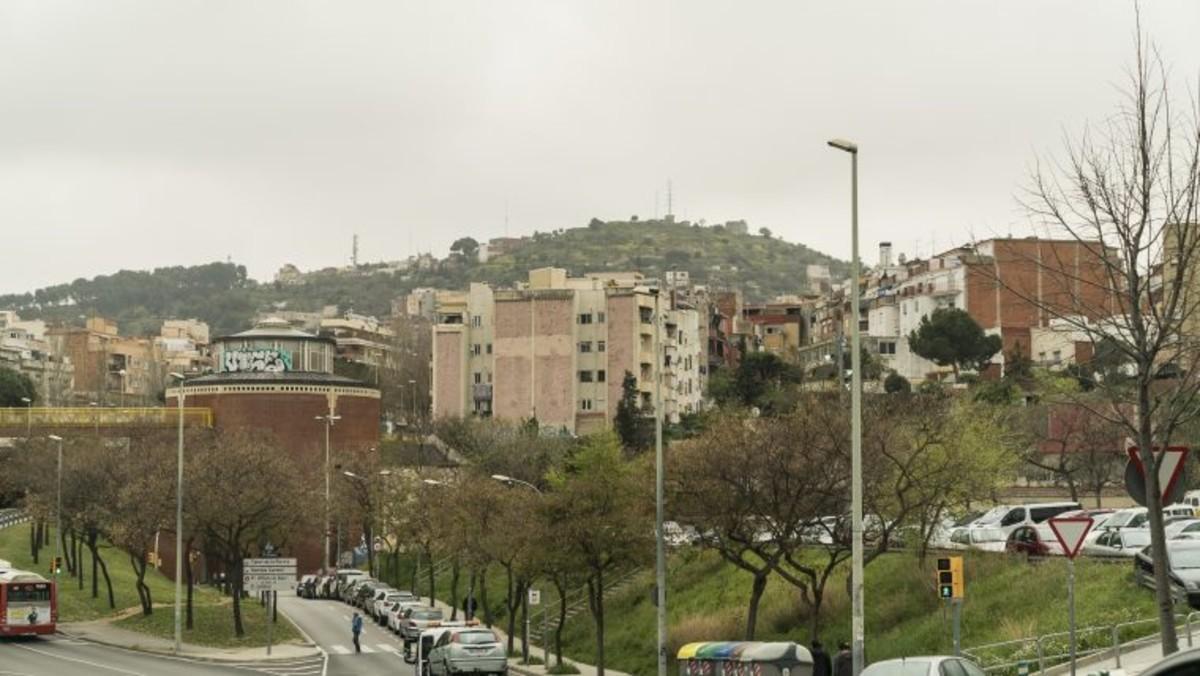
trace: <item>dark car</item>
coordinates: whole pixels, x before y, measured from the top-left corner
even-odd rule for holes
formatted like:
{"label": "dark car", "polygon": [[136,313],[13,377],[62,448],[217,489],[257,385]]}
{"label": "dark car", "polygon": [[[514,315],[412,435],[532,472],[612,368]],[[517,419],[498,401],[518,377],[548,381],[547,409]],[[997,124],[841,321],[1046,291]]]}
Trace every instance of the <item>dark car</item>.
{"label": "dark car", "polygon": [[1057,542],[1049,541],[1044,532],[1035,526],[1022,526],[1013,531],[1009,536],[1005,545],[1005,552],[1010,553],[1023,554],[1029,557],[1042,557],[1061,552],[1061,548]]}
{"label": "dark car", "polygon": [[1193,676],[1200,673],[1200,648],[1196,648],[1179,652],[1164,658],[1141,673],[1141,676]]}
{"label": "dark car", "polygon": [[[1172,596],[1176,602],[1185,601],[1191,608],[1200,608],[1200,540],[1173,540],[1167,542],[1168,572]],[[1146,547],[1134,557],[1135,579],[1138,584],[1151,589],[1155,588],[1153,564],[1150,547]]]}

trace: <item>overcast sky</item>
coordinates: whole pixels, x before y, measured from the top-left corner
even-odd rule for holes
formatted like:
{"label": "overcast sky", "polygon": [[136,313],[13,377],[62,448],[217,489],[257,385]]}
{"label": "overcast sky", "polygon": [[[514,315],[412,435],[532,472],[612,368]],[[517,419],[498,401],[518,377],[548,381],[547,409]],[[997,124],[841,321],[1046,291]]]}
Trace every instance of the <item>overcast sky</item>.
{"label": "overcast sky", "polygon": [[[19,291],[123,269],[234,259],[263,280],[288,261],[306,269],[348,263],[353,232],[360,235],[360,261],[398,259],[418,250],[443,254],[456,236],[489,237],[584,225],[593,215],[606,220],[665,213],[667,180],[674,185],[674,211],[681,219],[739,219],[848,259],[848,158],[824,146],[826,139],[841,135],[859,141],[863,256],[870,264],[879,239],[892,239],[900,252],[924,254],[979,235],[1027,232],[1026,219],[1015,200],[1035,156],[1058,149],[1063,135],[1114,111],[1133,53],[1134,16],[1131,2],[1088,0],[837,2],[618,1],[355,2],[0,0],[0,292]],[[1200,74],[1200,1],[1156,0],[1144,3],[1144,21],[1184,90]]]}

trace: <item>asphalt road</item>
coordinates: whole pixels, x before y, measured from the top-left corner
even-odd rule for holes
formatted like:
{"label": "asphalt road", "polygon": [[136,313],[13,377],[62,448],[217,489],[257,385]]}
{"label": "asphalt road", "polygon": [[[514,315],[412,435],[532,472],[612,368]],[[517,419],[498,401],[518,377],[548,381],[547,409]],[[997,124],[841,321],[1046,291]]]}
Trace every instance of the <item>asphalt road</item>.
{"label": "asphalt road", "polygon": [[279,609],[317,645],[328,655],[327,676],[416,675],[416,668],[403,662],[403,642],[385,628],[379,627],[370,617],[364,617],[364,629],[360,641],[362,653],[355,654],[350,627],[352,614],[356,609],[339,601],[297,598],[294,594],[280,592],[278,600]]}
{"label": "asphalt road", "polygon": [[320,676],[324,661],[319,657],[267,663],[228,664],[158,656],[135,651],[98,645],[79,640],[57,636],[49,638],[0,639],[0,676],[208,676],[220,674],[269,674],[273,676]]}

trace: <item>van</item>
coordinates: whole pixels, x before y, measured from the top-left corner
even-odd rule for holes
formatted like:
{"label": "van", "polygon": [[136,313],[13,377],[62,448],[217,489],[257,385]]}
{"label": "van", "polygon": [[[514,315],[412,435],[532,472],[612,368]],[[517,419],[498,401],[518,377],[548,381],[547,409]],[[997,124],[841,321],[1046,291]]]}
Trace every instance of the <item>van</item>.
{"label": "van", "polygon": [[1006,536],[1018,528],[1024,526],[1031,526],[1042,523],[1053,517],[1066,512],[1080,510],[1082,506],[1076,502],[1056,502],[1054,503],[1040,503],[1021,505],[1012,507],[998,519],[996,525],[1003,530]]}
{"label": "van", "polygon": [[1200,490],[1195,490],[1191,491],[1187,491],[1179,504],[1186,505],[1192,508],[1195,516],[1200,516]]}

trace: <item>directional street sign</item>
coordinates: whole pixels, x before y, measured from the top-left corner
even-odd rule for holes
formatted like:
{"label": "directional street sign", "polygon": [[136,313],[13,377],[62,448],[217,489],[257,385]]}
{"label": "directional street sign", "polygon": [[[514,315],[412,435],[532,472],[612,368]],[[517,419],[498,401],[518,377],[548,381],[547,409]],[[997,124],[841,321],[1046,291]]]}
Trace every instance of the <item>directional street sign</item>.
{"label": "directional street sign", "polygon": [[[1188,447],[1172,446],[1165,450],[1155,449],[1156,462],[1159,466],[1158,479],[1161,500],[1164,505],[1178,496],[1182,487],[1179,483],[1189,451]],[[1127,449],[1132,468],[1137,473],[1127,472],[1126,483],[1131,496],[1138,502],[1144,505],[1146,501],[1145,480],[1146,473],[1138,447],[1132,446]]]}
{"label": "directional street sign", "polygon": [[1059,518],[1055,517],[1048,521],[1049,526],[1062,547],[1065,555],[1073,560],[1077,556],[1088,533],[1094,524],[1094,520],[1089,517],[1067,517]]}
{"label": "directional street sign", "polygon": [[254,593],[266,591],[285,591],[292,588],[295,584],[297,573],[297,560],[293,558],[257,558],[257,559],[243,559],[243,588],[248,592]]}
{"label": "directional street sign", "polygon": [[539,589],[530,588],[528,591],[528,601],[529,605],[535,606],[540,605],[540,599],[541,597]]}

